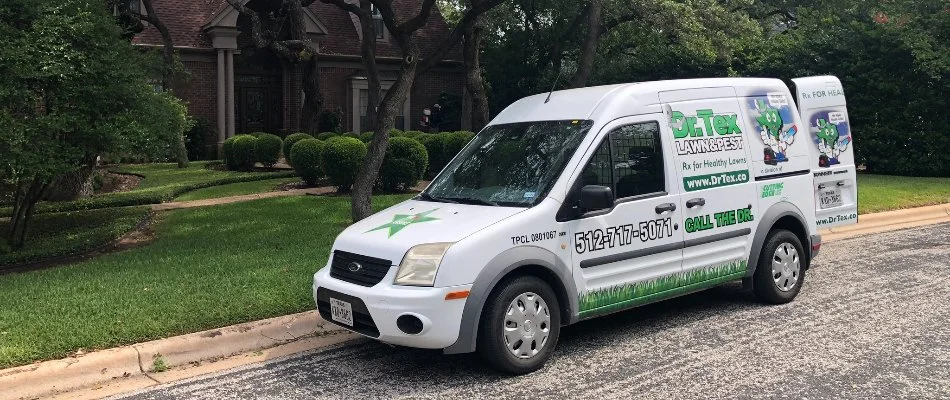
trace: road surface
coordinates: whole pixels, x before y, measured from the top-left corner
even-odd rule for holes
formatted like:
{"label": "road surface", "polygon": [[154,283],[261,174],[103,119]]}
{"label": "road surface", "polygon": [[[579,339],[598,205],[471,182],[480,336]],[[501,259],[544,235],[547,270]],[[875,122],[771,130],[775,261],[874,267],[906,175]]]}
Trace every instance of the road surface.
{"label": "road surface", "polygon": [[950,223],[826,243],[797,300],[778,307],[758,303],[738,285],[731,285],[590,321],[565,328],[553,359],[540,372],[515,378],[493,373],[473,355],[442,356],[439,352],[389,347],[367,339],[149,389],[124,398],[132,400],[195,398],[199,399],[424,398],[678,399],[761,398],[950,398]]}

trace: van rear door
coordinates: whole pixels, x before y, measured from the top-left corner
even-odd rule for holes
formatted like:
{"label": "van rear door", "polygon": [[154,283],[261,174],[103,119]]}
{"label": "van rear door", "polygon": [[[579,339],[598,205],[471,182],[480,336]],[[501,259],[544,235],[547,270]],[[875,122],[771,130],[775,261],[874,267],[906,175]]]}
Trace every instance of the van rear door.
{"label": "van rear door", "polygon": [[810,151],[812,155],[811,166],[813,173],[817,223],[819,228],[828,228],[857,223],[857,191],[855,159],[853,153],[852,133],[847,111],[844,92],[839,79],[833,76],[793,78],[801,119],[806,124],[809,139],[813,145]]}

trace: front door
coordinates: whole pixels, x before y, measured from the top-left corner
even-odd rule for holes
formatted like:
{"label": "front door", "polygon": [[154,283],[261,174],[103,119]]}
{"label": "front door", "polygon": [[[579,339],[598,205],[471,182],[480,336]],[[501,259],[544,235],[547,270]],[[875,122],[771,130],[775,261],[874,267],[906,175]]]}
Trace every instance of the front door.
{"label": "front door", "polygon": [[246,134],[256,132],[263,132],[275,134],[280,134],[282,127],[283,96],[280,75],[243,75],[236,77],[236,125],[238,134]]}
{"label": "front door", "polygon": [[612,209],[588,211],[566,223],[574,245],[573,264],[579,287],[583,287],[580,299],[580,317],[586,318],[654,301],[676,291],[681,264],[683,234],[680,226],[681,216],[678,191],[665,172],[673,168],[666,149],[672,142],[668,135],[661,134],[661,130],[668,129],[661,114],[618,119],[607,126],[601,131],[599,143],[591,150],[584,167],[576,177],[567,205],[574,201],[580,188],[586,185],[597,185],[611,188],[615,198]]}

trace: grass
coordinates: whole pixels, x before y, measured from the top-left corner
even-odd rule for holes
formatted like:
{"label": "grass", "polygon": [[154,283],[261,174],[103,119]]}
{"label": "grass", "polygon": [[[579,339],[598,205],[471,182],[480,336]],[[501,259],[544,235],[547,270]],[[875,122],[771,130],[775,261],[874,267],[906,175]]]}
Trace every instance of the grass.
{"label": "grass", "polygon": [[[66,356],[80,348],[90,350],[117,346],[314,309],[311,289],[313,272],[325,265],[333,240],[350,222],[349,197],[294,196],[172,211],[163,214],[154,225],[155,241],[149,245],[57,268],[0,276],[0,368]],[[374,196],[374,208],[379,209],[408,199],[410,195]]]}
{"label": "grass", "polygon": [[860,174],[857,176],[859,196],[858,202],[859,214],[863,214],[946,203],[950,202],[950,177],[912,177]]}
{"label": "grass", "polygon": [[[0,255],[0,268],[13,264],[35,261],[87,251],[108,243],[133,229],[149,212],[147,207],[128,207],[105,210],[97,210],[35,215],[28,231],[25,245],[23,249]],[[0,222],[0,231],[6,231],[9,221]]]}
{"label": "grass", "polygon": [[679,294],[740,278],[747,272],[747,260],[736,260],[725,263],[701,269],[659,277],[651,280],[619,285],[588,291],[582,294],[579,300],[580,316],[585,317],[616,311],[637,305],[644,304]]}
{"label": "grass", "polygon": [[[117,172],[138,174],[144,176],[138,187],[131,191],[102,194],[75,201],[65,202],[42,202],[37,205],[36,213],[49,213],[137,205],[156,204],[171,200],[184,193],[202,188],[234,183],[279,178],[288,178],[294,176],[294,172],[243,172],[205,169],[202,162],[193,162],[186,168],[180,169],[174,164],[166,163],[127,165],[112,169]],[[0,208],[0,218],[12,215],[12,207]]]}
{"label": "grass", "polygon": [[268,192],[275,190],[279,186],[286,183],[298,182],[301,178],[280,178],[229,184],[200,189],[185,193],[173,200],[176,201],[188,201],[227,197]]}

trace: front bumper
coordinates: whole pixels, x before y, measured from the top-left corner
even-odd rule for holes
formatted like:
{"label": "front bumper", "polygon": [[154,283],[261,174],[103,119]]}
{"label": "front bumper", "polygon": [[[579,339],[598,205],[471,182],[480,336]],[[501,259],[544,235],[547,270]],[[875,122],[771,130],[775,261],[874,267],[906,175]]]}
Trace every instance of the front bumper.
{"label": "front bumper", "polygon": [[[472,289],[470,285],[437,288],[427,287],[408,287],[392,285],[396,268],[392,269],[380,283],[372,287],[363,286],[332,278],[327,267],[314,274],[313,294],[319,312],[325,320],[347,329],[387,343],[411,347],[431,349],[442,349],[454,344],[458,338],[464,306],[467,299],[444,300],[447,293]],[[332,320],[329,311],[329,297],[352,303],[354,318],[354,326],[348,326]],[[423,328],[420,333],[412,335],[403,332],[397,327],[396,319],[403,314],[410,314],[422,320]]]}

